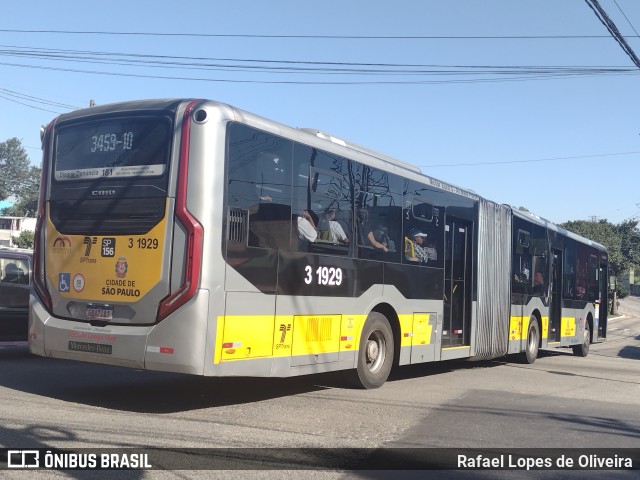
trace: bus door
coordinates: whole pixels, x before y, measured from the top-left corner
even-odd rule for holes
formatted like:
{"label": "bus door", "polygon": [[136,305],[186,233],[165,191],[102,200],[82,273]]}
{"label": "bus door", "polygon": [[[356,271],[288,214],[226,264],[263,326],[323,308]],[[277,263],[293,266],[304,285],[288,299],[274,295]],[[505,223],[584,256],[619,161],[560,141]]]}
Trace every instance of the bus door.
{"label": "bus door", "polygon": [[558,249],[553,249],[552,258],[551,281],[551,288],[549,312],[548,342],[560,342],[560,327],[562,307],[562,250]]}
{"label": "bus door", "polygon": [[599,299],[600,299],[598,315],[598,324],[594,326],[594,331],[593,333],[594,341],[606,338],[607,328],[608,302],[608,268],[607,264],[601,264],[599,268]]}
{"label": "bus door", "polygon": [[442,329],[442,348],[469,345],[470,339],[470,330],[469,326],[471,307],[471,239],[472,231],[470,222],[450,217],[446,219],[445,230],[445,279],[444,302],[444,315]]}

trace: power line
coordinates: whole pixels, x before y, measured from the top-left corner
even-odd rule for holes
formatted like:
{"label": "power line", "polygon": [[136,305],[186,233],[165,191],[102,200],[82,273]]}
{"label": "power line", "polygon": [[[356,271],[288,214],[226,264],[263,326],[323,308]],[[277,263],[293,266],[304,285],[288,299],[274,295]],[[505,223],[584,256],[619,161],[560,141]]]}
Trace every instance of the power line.
{"label": "power line", "polygon": [[[503,82],[511,82],[554,79],[563,78],[573,78],[580,76],[604,75],[604,73],[595,72],[579,74],[558,73],[554,74],[514,76],[506,78],[482,78],[438,80],[375,80],[331,81],[288,80],[232,79],[178,76],[124,73],[106,71],[88,70],[19,64],[0,61],[0,65],[23,68],[37,69],[41,70],[91,74],[119,77],[190,81],[222,83],[257,84],[290,85],[420,85],[453,84],[488,83]],[[636,75],[640,72],[619,71],[606,73],[606,75],[621,74],[631,74]]]}
{"label": "power line", "polygon": [[35,109],[52,113],[59,114],[63,113],[63,112],[51,110],[26,103],[22,101],[16,100],[15,98],[11,98],[11,96],[7,96],[0,93],[0,98],[4,99],[11,102]]}
{"label": "power line", "polygon": [[635,36],[638,37],[639,35],[637,31],[627,16],[618,3],[617,0],[614,0],[614,2],[624,17],[627,21],[627,22],[631,27],[635,33]]}
{"label": "power line", "polygon": [[59,110],[53,110],[45,107],[60,108],[66,111],[82,108],[76,105],[72,105],[51,100],[40,97],[19,92],[5,88],[0,87],[0,99],[1,99],[37,110],[44,111],[56,114],[64,113]]}
{"label": "power line", "polygon": [[[4,62],[0,64],[15,67],[115,76],[178,80],[237,83],[331,85],[400,84],[444,84],[539,80],[567,77],[638,73],[635,68],[616,66],[546,66],[516,65],[512,66],[490,65],[458,65],[340,62],[264,59],[175,56],[166,55],[97,51],[54,49],[0,45],[0,56],[25,58],[34,60],[99,64],[154,68],[179,69],[186,72],[193,70],[279,74],[348,76],[352,77],[411,76],[412,80],[362,80],[322,81],[215,78],[199,78],[195,77],[129,73],[75,69],[40,65]],[[420,77],[470,77],[461,79],[449,78],[441,80],[416,79]]]}
{"label": "power line", "polygon": [[[0,45],[0,55],[57,60],[104,59],[111,61],[120,60],[119,56],[129,60],[133,63],[138,62],[147,65],[150,61],[160,65],[232,67],[239,67],[246,68],[246,65],[235,65],[196,63],[182,63],[182,61],[197,62],[245,62],[249,64],[283,65],[298,69],[297,65],[304,65],[314,67],[358,67],[363,69],[356,72],[380,72],[380,70],[369,70],[373,67],[384,68],[383,72],[387,72],[394,68],[418,68],[431,69],[426,72],[422,70],[408,71],[403,70],[399,73],[450,73],[464,69],[468,69],[469,73],[487,69],[491,73],[515,72],[520,73],[555,73],[561,72],[577,73],[590,72],[594,70],[603,71],[630,71],[629,67],[623,66],[589,66],[517,65],[511,66],[489,65],[459,65],[396,63],[350,62],[295,60],[261,59],[222,57],[201,57],[149,54],[139,54],[119,52],[55,49],[9,45]],[[272,68],[285,68],[280,65]],[[351,70],[337,70],[341,72]]]}
{"label": "power line", "polygon": [[0,87],[0,93],[4,94],[11,97],[20,99],[26,101],[31,101],[46,104],[50,106],[59,107],[67,109],[76,109],[81,107],[73,105],[66,104],[26,94]]}
{"label": "power line", "polygon": [[609,35],[487,35],[432,35],[428,36],[424,35],[313,35],[307,34],[303,35],[285,34],[217,34],[173,32],[126,32],[104,31],[56,30],[1,29],[0,29],[0,33],[47,34],[78,35],[130,36],[175,37],[214,38],[282,39],[359,40],[528,40],[585,39],[598,39],[609,38]]}
{"label": "power line", "polygon": [[618,29],[612,20],[608,16],[597,0],[584,0],[594,12],[598,18],[608,30],[613,38],[616,40],[623,50],[630,58],[636,67],[640,68],[640,61],[633,50],[628,44],[625,39],[620,33]]}

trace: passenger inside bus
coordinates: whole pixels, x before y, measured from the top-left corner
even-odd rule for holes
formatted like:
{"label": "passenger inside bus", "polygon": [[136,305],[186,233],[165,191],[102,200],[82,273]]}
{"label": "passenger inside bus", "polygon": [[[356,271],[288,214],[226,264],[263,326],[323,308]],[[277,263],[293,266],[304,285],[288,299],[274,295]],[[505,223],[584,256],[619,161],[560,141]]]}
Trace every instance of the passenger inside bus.
{"label": "passenger inside bus", "polygon": [[519,282],[524,284],[528,283],[529,279],[530,271],[526,262],[522,262],[522,266],[521,267],[520,272],[515,275],[514,279]]}
{"label": "passenger inside bus", "polygon": [[546,293],[546,289],[544,283],[544,278],[541,272],[536,272],[534,276],[534,294],[541,295],[545,294]]}
{"label": "passenger inside bus", "polygon": [[303,210],[302,214],[297,217],[297,223],[298,235],[301,240],[305,240],[309,242],[315,242],[318,237],[318,233],[317,228],[318,219],[314,212],[306,210]]}
{"label": "passenger inside bus", "polygon": [[318,231],[320,238],[335,243],[340,243],[344,245],[349,245],[349,239],[340,223],[336,219],[336,213],[335,209],[329,209],[323,216],[318,225]]}
{"label": "passenger inside bus", "polygon": [[419,228],[413,228],[408,232],[408,236],[405,239],[405,257],[412,262],[426,263],[431,259],[437,259],[437,253],[432,245],[430,248],[425,245],[427,234],[422,232]]}
{"label": "passenger inside bus", "polygon": [[377,242],[382,244],[386,246],[390,252],[395,252],[395,242],[389,238],[388,229],[385,225],[379,224],[372,230],[374,238]]}
{"label": "passenger inside bus", "polygon": [[385,252],[389,252],[389,248],[387,244],[377,240],[374,233],[374,229],[369,222],[369,218],[368,211],[361,207],[358,211],[358,223],[357,228],[359,237],[358,239],[361,246],[372,248]]}

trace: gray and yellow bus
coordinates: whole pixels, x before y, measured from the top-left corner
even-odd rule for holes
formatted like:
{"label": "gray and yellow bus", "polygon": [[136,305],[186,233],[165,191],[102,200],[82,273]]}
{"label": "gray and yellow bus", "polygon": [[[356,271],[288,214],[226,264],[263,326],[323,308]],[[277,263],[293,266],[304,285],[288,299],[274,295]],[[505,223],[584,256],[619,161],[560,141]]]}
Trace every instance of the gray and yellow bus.
{"label": "gray and yellow bus", "polygon": [[475,193],[423,175],[418,168],[316,130],[292,128],[224,104],[203,100],[180,99],[119,103],[62,114],[43,129],[43,169],[34,258],[34,287],[30,302],[29,344],[33,354],[146,369],[214,376],[291,376],[341,370],[361,387],[374,388],[384,384],[393,366],[462,358],[490,359],[514,353],[533,363],[540,348],[565,346],[584,357],[592,343],[606,338],[608,257],[604,246],[571,233],[529,213],[491,202]]}

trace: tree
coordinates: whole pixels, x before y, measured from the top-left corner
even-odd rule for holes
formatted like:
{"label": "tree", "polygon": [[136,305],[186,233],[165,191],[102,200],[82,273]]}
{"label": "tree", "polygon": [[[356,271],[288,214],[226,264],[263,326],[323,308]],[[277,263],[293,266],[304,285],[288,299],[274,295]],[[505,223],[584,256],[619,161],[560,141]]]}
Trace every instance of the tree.
{"label": "tree", "polygon": [[14,246],[21,248],[32,249],[34,241],[34,232],[29,230],[25,230],[20,232],[19,236],[12,237],[12,242]]}
{"label": "tree", "polygon": [[640,263],[640,230],[637,228],[640,221],[634,220],[628,220],[616,225],[616,229],[620,238],[620,247],[626,261],[626,267],[623,272],[628,270],[632,267],[637,267]]}
{"label": "tree", "polygon": [[2,213],[6,215],[19,216],[36,216],[41,171],[39,167],[31,166],[26,152],[17,138],[12,138],[0,143],[0,201],[12,196],[17,199],[13,207],[5,208]]}

